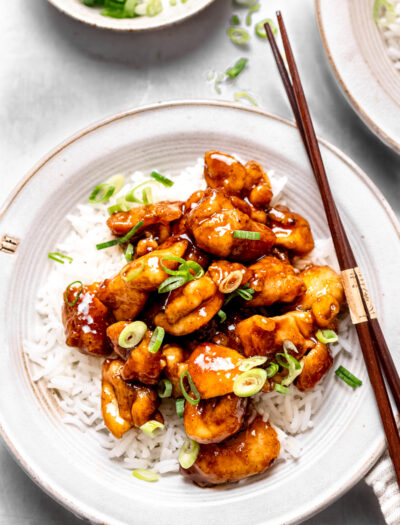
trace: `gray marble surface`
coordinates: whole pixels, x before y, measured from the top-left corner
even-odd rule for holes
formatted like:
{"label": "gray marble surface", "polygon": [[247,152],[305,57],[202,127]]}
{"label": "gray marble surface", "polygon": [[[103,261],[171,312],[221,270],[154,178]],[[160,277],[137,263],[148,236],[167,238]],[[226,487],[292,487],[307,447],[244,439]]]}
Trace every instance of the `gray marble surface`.
{"label": "gray marble surface", "polygon": [[[250,90],[261,107],[288,118],[292,118],[269,49],[264,42],[253,39],[250,46],[243,51],[234,46],[226,36],[227,23],[232,13],[231,0],[220,0],[192,20],[170,29],[139,35],[117,34],[96,30],[69,19],[58,12],[44,0],[15,0],[7,3],[0,19],[0,156],[1,160],[0,201],[4,200],[9,192],[33,165],[56,144],[86,125],[118,111],[157,101],[187,98],[219,98],[207,77],[209,70],[222,71],[242,55],[250,58],[249,66],[233,85],[226,88],[221,97],[232,100],[234,91]],[[317,132],[340,148],[362,167],[381,190],[398,214],[400,210],[400,157],[383,145],[361,122],[344,99],[327,64],[316,25],[313,0],[261,0],[263,7],[260,17],[271,16],[277,7],[283,11],[292,39]],[[0,525],[77,524],[82,522],[49,498],[23,472],[0,443]],[[385,523],[373,494],[363,481],[338,501],[306,523],[310,525],[377,525]]]}

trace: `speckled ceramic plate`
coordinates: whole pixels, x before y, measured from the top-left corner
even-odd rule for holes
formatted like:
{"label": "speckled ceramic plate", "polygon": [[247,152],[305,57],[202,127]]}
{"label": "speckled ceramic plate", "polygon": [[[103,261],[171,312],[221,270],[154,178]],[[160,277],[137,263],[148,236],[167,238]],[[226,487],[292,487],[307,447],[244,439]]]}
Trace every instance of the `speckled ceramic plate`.
{"label": "speckled ceramic plate", "polygon": [[[336,380],[333,373],[327,378],[325,403],[315,418],[315,428],[301,435],[299,440],[304,450],[299,460],[278,463],[263,475],[252,478],[243,483],[215,489],[201,489],[174,475],[164,477],[156,484],[147,484],[133,478],[129,472],[110,460],[91,432],[83,434],[77,428],[63,424],[58,399],[41,383],[32,383],[29,362],[24,358],[23,343],[40,320],[35,311],[35,297],[51,266],[46,255],[70,229],[65,216],[77,203],[86,201],[91,188],[113,173],[134,169],[149,171],[155,166],[172,174],[193,163],[210,148],[236,153],[245,159],[253,159],[289,178],[285,195],[293,207],[309,219],[316,237],[328,236],[328,230],[317,188],[297,130],[291,123],[258,110],[218,102],[177,102],[146,107],[120,114],[83,130],[56,148],[31,171],[0,212],[0,233],[20,241],[15,253],[0,252],[1,275],[0,332],[1,365],[0,429],[5,442],[32,479],[54,498],[73,512],[96,523],[153,525],[157,523],[180,525],[226,525],[280,525],[299,522],[330,503],[365,475],[383,451],[384,437],[359,347],[355,347],[353,358],[342,356],[339,360],[363,380],[364,385],[355,391]],[[330,144],[321,141],[322,152],[335,196],[357,258],[363,270],[395,360],[400,363],[398,328],[398,262],[400,258],[399,226],[391,210],[379,191],[359,168]],[[12,242],[2,243],[12,251]]]}
{"label": "speckled ceramic plate", "polygon": [[101,9],[97,8],[87,7],[79,0],[47,0],[61,11],[69,16],[94,27],[109,29],[117,31],[136,32],[158,29],[178,23],[194,15],[212,3],[215,0],[188,0],[185,2],[178,0],[175,6],[171,6],[168,0],[163,0],[164,8],[161,13],[153,17],[146,16],[124,19],[119,19],[102,16],[100,13]]}
{"label": "speckled ceramic plate", "polygon": [[384,40],[380,31],[373,19],[373,8],[374,0],[315,0],[318,23],[325,51],[337,80],[354,109],[371,130],[385,143],[400,154],[400,71],[396,70],[386,52]]}

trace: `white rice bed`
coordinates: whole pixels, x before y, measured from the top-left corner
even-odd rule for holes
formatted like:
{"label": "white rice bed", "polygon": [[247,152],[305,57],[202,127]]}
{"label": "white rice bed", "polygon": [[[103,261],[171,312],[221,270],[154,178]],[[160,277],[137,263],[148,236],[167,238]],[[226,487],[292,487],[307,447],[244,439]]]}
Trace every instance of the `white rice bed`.
{"label": "white rice bed", "polygon": [[[110,232],[106,224],[108,206],[115,203],[112,199],[109,205],[78,205],[75,213],[68,216],[72,230],[63,242],[59,242],[53,249],[73,258],[73,264],[61,264],[50,262],[51,267],[43,287],[38,294],[37,311],[40,317],[34,338],[24,342],[24,349],[30,359],[33,381],[44,381],[48,389],[56,394],[64,414],[63,420],[65,424],[74,425],[84,432],[93,432],[100,446],[106,449],[110,458],[119,460],[127,469],[148,468],[161,473],[178,471],[178,452],[186,436],[182,420],[176,414],[174,401],[164,399],[161,408],[165,421],[165,431],[153,438],[136,429],[131,429],[120,439],[116,439],[105,427],[101,413],[101,376],[102,358],[83,355],[77,350],[66,345],[64,330],[61,320],[61,310],[62,294],[67,284],[77,279],[89,283],[102,280],[117,273],[126,262],[118,246],[99,251],[95,247],[96,243],[110,238]],[[276,392],[258,395],[255,400],[257,409],[277,430],[281,444],[280,459],[297,458],[301,453],[301,448],[295,436],[313,427],[313,418],[324,401],[324,380],[311,392],[302,393],[292,386],[292,395],[286,396]],[[203,176],[203,160],[199,159],[195,166],[187,168],[178,176],[174,177],[175,185],[171,188],[166,188],[160,184],[152,186],[154,200],[184,200],[194,191],[205,187]],[[337,265],[331,240],[316,240],[312,254],[305,259],[299,259],[295,264],[300,268],[308,263]],[[334,356],[344,349],[350,352],[352,345],[350,323],[347,319],[340,324],[340,342],[332,346]],[[282,191],[287,179],[269,172],[274,194],[274,202],[283,202]],[[127,178],[128,182],[118,195],[122,195],[149,178],[143,172],[136,172]]]}
{"label": "white rice bed", "polygon": [[387,50],[388,55],[393,62],[396,69],[400,71],[400,0],[390,0],[390,2],[395,8],[396,17],[393,23],[386,25],[381,27],[382,31]]}

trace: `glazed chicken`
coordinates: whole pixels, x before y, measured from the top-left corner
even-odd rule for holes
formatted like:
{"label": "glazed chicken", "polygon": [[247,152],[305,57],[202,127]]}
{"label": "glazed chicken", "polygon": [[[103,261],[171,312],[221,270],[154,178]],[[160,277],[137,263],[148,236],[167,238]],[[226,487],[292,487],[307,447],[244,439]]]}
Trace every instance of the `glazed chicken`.
{"label": "glazed chicken", "polygon": [[280,450],[280,444],[276,432],[268,422],[264,422],[261,416],[257,416],[251,424],[245,429],[221,443],[200,445],[200,451],[194,464],[188,469],[180,469],[181,473],[199,485],[204,487],[238,481],[247,477],[263,472],[270,467],[279,454]]}
{"label": "glazed chicken", "polygon": [[117,359],[114,360],[108,359],[104,361],[102,372],[102,384],[101,405],[103,417],[106,426],[115,437],[119,438],[134,426],[139,427],[152,419],[157,419],[162,421],[161,415],[157,412],[160,402],[156,392],[152,389],[143,385],[131,384],[126,383],[122,378],[121,374],[124,366],[124,361]]}
{"label": "glazed chicken", "polygon": [[187,360],[189,357],[188,352],[181,347],[175,344],[166,344],[162,349],[162,354],[166,364],[164,371],[166,378],[172,383],[172,396],[176,398],[182,397],[182,393],[180,383],[180,377],[184,371],[188,368]]}
{"label": "glazed chicken", "polygon": [[303,368],[301,373],[297,378],[295,383],[297,388],[302,391],[312,390],[315,386],[329,370],[333,363],[333,359],[327,345],[320,342],[317,342],[314,348],[313,348],[302,358]]}
{"label": "glazed chicken", "polygon": [[299,214],[291,212],[288,207],[278,205],[268,211],[268,223],[276,237],[276,245],[287,249],[296,255],[304,255],[310,252],[314,247],[314,242],[309,224],[307,220]]}
{"label": "glazed chicken", "polygon": [[99,287],[98,282],[91,285],[83,285],[82,288],[77,284],[74,286],[68,287],[64,294],[64,300],[62,310],[62,320],[64,325],[67,345],[79,348],[84,353],[102,356],[111,354],[111,349],[108,343],[106,335],[106,330],[110,320],[108,308],[98,299],[97,294]]}

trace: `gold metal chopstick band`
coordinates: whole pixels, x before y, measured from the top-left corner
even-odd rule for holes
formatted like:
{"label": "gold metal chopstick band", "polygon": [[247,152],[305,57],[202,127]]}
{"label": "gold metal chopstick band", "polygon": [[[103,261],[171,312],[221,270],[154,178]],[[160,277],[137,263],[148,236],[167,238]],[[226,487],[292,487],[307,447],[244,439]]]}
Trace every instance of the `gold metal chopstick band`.
{"label": "gold metal chopstick band", "polygon": [[368,317],[364,307],[357,279],[358,278],[365,303],[367,306],[370,318],[372,319],[377,317],[367,290],[365,282],[359,268],[357,266],[356,268],[348,269],[341,272],[341,275],[343,286],[350,312],[352,323],[355,324],[368,321]]}

